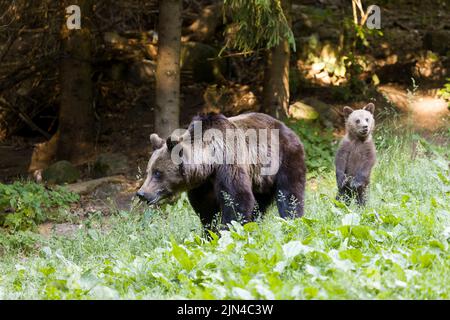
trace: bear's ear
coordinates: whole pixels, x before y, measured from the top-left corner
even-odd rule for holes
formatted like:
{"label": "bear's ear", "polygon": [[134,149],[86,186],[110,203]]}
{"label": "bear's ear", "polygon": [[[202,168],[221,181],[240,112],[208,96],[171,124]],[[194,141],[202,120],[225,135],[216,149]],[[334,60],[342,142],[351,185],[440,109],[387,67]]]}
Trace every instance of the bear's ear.
{"label": "bear's ear", "polygon": [[150,135],[150,140],[152,147],[153,151],[158,149],[162,147],[164,143],[164,140],[161,138],[155,133],[154,133]]}
{"label": "bear's ear", "polygon": [[351,108],[347,106],[345,106],[343,110],[344,116],[346,120],[349,116],[354,110]]}
{"label": "bear's ear", "polygon": [[363,109],[370,112],[370,113],[374,114],[375,105],[372,103],[370,103],[366,105]]}
{"label": "bear's ear", "polygon": [[178,143],[182,141],[182,137],[178,136],[180,137],[173,136],[169,136],[166,141],[167,146],[169,151],[173,151],[172,150]]}

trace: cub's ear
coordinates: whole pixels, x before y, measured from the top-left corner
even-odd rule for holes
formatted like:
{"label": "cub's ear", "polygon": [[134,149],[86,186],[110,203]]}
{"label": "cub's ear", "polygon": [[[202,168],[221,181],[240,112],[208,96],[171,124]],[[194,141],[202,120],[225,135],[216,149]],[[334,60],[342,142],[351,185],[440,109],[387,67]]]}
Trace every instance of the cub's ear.
{"label": "cub's ear", "polygon": [[164,140],[161,138],[155,133],[154,133],[150,135],[150,140],[152,147],[153,151],[158,149],[162,147],[164,143]]}
{"label": "cub's ear", "polygon": [[375,105],[372,103],[367,104],[364,108],[364,110],[368,111],[373,114],[374,114]]}
{"label": "cub's ear", "polygon": [[354,110],[351,108],[347,106],[345,106],[343,110],[344,116],[346,120],[349,116]]}
{"label": "cub's ear", "polygon": [[166,141],[167,146],[169,151],[172,151],[173,148],[184,139],[180,136],[169,136]]}

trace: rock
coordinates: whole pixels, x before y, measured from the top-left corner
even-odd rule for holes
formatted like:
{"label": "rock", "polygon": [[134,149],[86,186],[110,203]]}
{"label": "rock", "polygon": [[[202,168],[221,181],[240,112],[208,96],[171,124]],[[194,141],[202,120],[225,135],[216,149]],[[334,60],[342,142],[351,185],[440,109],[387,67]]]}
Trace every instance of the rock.
{"label": "rock", "polygon": [[118,153],[105,153],[99,155],[94,164],[93,169],[93,176],[97,178],[114,175],[127,173],[128,167],[128,160],[126,156],[122,154]]}
{"label": "rock", "polygon": [[337,108],[330,105],[313,97],[308,97],[302,100],[302,101],[313,108],[317,111],[319,115],[319,119],[324,126],[332,128],[334,123],[339,123],[340,119],[340,116]]}
{"label": "rock", "polygon": [[74,165],[68,161],[62,160],[64,161],[59,161],[51,165],[42,172],[42,178],[47,182],[53,184],[73,183],[80,177],[80,173],[78,169]]}
{"label": "rock", "polygon": [[289,106],[289,115],[293,118],[297,120],[314,120],[318,118],[319,116],[318,112],[312,107],[302,102],[298,101]]}
{"label": "rock", "polygon": [[329,104],[325,103],[326,102],[321,101],[314,97],[308,97],[302,100],[302,101],[307,104],[311,106],[316,109],[319,113],[323,113],[327,111],[330,107]]}

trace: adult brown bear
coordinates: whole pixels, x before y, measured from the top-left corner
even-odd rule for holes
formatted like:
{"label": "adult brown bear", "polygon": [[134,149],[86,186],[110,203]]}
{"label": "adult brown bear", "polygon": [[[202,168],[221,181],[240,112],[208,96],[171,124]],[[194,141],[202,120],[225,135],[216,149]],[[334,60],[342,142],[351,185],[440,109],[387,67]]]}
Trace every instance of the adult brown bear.
{"label": "adult brown bear", "polygon": [[263,213],[275,199],[282,218],[303,216],[306,165],[303,145],[297,135],[283,123],[265,114],[259,113],[248,113],[237,116],[228,118],[220,114],[208,114],[195,117],[187,129],[178,135],[173,135],[165,141],[155,134],[150,136],[153,152],[148,163],[146,179],[136,195],[148,203],[153,204],[172,195],[187,191],[190,203],[201,219],[203,224],[208,227],[217,213],[222,212],[221,222],[225,225],[235,220],[245,223],[254,220],[258,212]]}

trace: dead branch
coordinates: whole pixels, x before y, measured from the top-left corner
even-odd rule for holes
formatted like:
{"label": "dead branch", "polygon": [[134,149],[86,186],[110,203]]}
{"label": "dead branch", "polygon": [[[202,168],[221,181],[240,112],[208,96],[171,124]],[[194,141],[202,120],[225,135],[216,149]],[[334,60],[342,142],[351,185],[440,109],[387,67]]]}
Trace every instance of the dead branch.
{"label": "dead branch", "polygon": [[38,132],[42,135],[48,140],[52,137],[50,134],[43,130],[32,121],[32,119],[19,108],[15,108],[8,102],[4,99],[5,98],[0,97],[0,103],[8,109],[15,113],[33,130]]}
{"label": "dead branch", "polygon": [[45,56],[36,62],[32,64],[25,64],[18,67],[14,71],[0,79],[0,92],[4,91],[25,80],[47,67],[50,67],[54,65],[56,57],[57,56]]}

